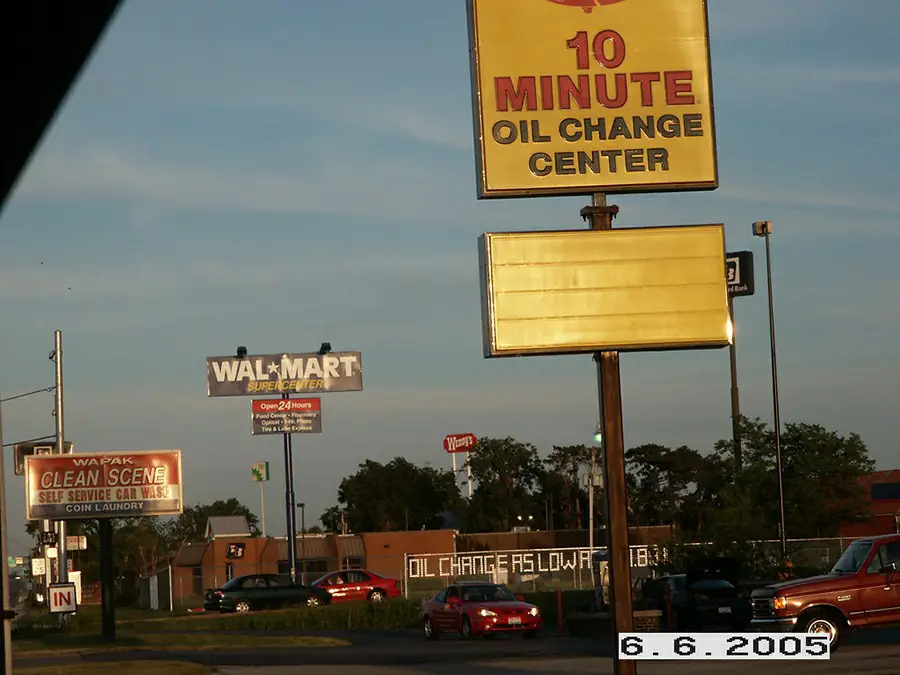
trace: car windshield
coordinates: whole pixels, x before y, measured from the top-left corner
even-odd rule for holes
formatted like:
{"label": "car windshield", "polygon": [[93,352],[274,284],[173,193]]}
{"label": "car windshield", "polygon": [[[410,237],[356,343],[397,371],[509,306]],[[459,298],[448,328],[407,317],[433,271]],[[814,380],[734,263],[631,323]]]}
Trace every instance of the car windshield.
{"label": "car windshield", "polygon": [[864,563],[873,545],[872,541],[859,541],[851,544],[844,552],[831,570],[831,573],[848,574],[856,573]]}
{"label": "car windshield", "polygon": [[224,590],[239,588],[241,587],[245,577],[238,577],[230,580],[224,584],[220,587]]}
{"label": "car windshield", "polygon": [[515,602],[517,599],[510,589],[502,585],[489,585],[470,586],[466,586],[462,588],[462,596],[463,602]]}

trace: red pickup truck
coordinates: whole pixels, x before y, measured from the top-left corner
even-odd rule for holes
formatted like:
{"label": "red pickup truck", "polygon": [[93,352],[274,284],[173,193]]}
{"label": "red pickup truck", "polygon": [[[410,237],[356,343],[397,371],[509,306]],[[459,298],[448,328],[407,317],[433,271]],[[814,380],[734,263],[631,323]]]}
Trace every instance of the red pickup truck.
{"label": "red pickup truck", "polygon": [[828,574],[783,582],[755,590],[751,593],[752,613],[751,630],[826,633],[830,636],[831,652],[837,651],[843,637],[853,630],[877,627],[900,622],[900,533],[854,540],[848,547]]}

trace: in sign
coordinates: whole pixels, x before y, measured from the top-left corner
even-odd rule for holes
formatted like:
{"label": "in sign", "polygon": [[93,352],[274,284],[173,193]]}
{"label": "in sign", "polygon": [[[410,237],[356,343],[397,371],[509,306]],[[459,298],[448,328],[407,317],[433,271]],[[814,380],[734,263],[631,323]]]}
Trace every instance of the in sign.
{"label": "in sign", "polygon": [[77,609],[77,603],[76,588],[74,583],[58,583],[56,584],[50,584],[49,601],[51,613],[75,613]]}
{"label": "in sign", "polygon": [[465,434],[454,434],[446,436],[443,443],[443,446],[446,452],[451,453],[468,452],[472,450],[477,443],[477,439],[475,435],[470,432]]}

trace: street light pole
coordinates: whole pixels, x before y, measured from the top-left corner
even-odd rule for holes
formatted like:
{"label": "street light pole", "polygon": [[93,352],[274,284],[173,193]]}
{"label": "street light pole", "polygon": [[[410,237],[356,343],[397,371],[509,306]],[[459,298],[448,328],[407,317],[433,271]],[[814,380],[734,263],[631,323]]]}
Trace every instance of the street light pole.
{"label": "street light pole", "polygon": [[770,343],[774,421],[775,442],[780,518],[779,529],[782,557],[786,557],[786,540],[784,495],[782,461],[779,394],[776,349],[776,341],[772,276],[770,237],[772,230],[772,221],[759,221],[753,223],[753,234],[765,239],[766,257],[767,286],[770,332]]}
{"label": "street light pole", "polygon": [[305,536],[306,532],[305,523],[305,501],[297,504],[300,509],[301,515],[301,529],[300,533],[301,539],[301,553],[300,557],[301,575],[301,584],[305,584],[306,564]]}

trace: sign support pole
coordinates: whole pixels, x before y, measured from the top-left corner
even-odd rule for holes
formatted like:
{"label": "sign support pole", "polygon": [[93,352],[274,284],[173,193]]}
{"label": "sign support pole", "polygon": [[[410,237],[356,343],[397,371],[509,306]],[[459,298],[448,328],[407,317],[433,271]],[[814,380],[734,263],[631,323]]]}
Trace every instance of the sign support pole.
{"label": "sign support pole", "polygon": [[[297,537],[293,472],[292,441],[290,433],[284,433],[283,438],[283,443],[285,467],[285,486],[286,524],[288,543],[288,557],[292,583],[297,583],[297,550],[296,541]],[[282,394],[282,400],[290,399],[290,394]]]}
{"label": "sign support pole", "polygon": [[261,513],[262,534],[265,539],[267,536],[266,519],[265,508],[265,494],[264,490],[265,482],[260,480]]}
{"label": "sign support pole", "polygon": [[[741,472],[742,466],[741,423],[741,419],[737,373],[737,362],[735,338],[734,333],[729,347],[731,390],[731,409],[733,440],[733,449],[735,465],[735,475]],[[734,298],[729,292],[728,301],[729,316],[734,330]]]}
{"label": "sign support pole", "polygon": [[472,474],[470,462],[470,452],[467,450],[466,457],[467,482],[468,498],[470,502],[473,494],[472,481]]}
{"label": "sign support pole", "polygon": [[[603,426],[602,467],[604,475],[607,521],[607,545],[610,579],[610,593],[614,639],[618,645],[618,634],[633,632],[632,592],[627,519],[627,496],[625,470],[624,438],[619,353],[614,350],[595,353],[600,403],[600,414]],[[608,206],[605,193],[594,193],[591,206],[581,209],[582,218],[590,221],[590,228],[596,230],[611,230],[613,218],[618,214],[618,206]],[[619,675],[637,675],[636,662],[618,658],[619,649],[614,648],[614,674]]]}
{"label": "sign support pole", "polygon": [[102,640],[109,642],[114,642],[116,636],[115,613],[115,575],[113,565],[113,533],[111,519],[107,518],[98,519],[100,559],[102,618]]}

